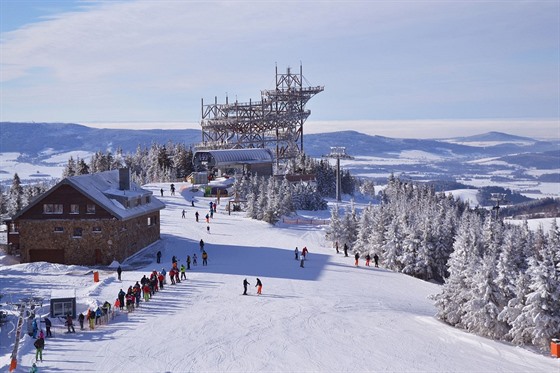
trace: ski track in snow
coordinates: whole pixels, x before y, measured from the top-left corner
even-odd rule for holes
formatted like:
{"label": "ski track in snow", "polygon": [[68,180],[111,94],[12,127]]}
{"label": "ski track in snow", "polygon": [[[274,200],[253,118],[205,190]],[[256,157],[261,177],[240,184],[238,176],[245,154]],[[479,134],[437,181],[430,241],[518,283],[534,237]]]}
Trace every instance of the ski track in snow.
{"label": "ski track in snow", "polygon": [[[210,224],[212,233],[207,234],[204,219],[210,199],[196,195],[196,207],[190,207],[191,194],[187,184],[176,183],[178,195],[168,196],[168,184],[147,185],[159,197],[159,189],[163,187],[167,206],[161,215],[161,240],[123,263],[122,282],[118,280],[114,268],[99,268],[101,281],[93,284],[91,268],[37,263],[0,267],[0,279],[4,288],[31,291],[48,299],[51,289],[76,288],[79,313],[106,300],[113,304],[120,288],[125,290],[153,270],[169,269],[172,255],[179,257],[179,266],[185,263],[187,255],[197,254],[199,263],[187,272],[187,280],[175,285],[168,284],[148,302],[141,302],[140,308],[131,313],[122,312],[108,325],[98,327],[93,331],[77,329],[75,334],[65,334],[61,324],[54,326],[55,338],[47,340],[40,372],[258,372],[354,372],[375,371],[410,372],[560,372],[560,361],[521,348],[475,336],[450,327],[434,318],[436,310],[429,296],[438,292],[439,286],[380,268],[365,267],[363,259],[356,269],[353,258],[338,254],[325,239],[325,227],[307,226],[271,225],[245,218],[240,214],[227,215],[222,202]],[[26,335],[21,342],[17,372],[27,372],[35,355],[31,338]],[[293,250],[297,246],[300,250],[306,245],[310,254],[303,269],[294,258]],[[0,371],[7,371],[10,350],[0,345]],[[209,254],[209,265],[203,268],[199,244],[201,237]],[[263,295],[256,295],[256,276],[263,280]],[[248,297],[242,295],[244,277],[250,282]],[[162,264],[156,264],[155,253],[162,250]],[[201,213],[200,223],[195,222],[194,211]],[[186,219],[181,218],[182,209],[186,209]]]}

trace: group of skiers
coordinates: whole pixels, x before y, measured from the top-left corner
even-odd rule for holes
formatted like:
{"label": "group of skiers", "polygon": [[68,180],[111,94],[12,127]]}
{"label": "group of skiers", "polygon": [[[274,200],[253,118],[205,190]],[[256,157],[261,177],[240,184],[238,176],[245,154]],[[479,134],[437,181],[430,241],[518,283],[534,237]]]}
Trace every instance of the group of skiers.
{"label": "group of skiers", "polygon": [[[256,283],[255,287],[257,288],[257,295],[261,295],[262,293],[262,285],[263,287],[261,280],[258,278],[256,278]],[[247,292],[247,288],[250,284],[246,278],[245,278],[243,282],[243,284],[244,290],[243,295],[248,295]]]}

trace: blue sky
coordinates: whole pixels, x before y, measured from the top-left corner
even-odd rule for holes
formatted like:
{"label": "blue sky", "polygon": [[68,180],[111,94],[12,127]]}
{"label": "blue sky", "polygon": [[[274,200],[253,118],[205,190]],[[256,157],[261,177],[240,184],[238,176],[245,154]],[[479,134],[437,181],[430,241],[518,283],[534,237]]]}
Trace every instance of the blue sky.
{"label": "blue sky", "polygon": [[[249,1],[38,1],[0,0],[0,121],[76,122],[199,122],[201,118],[200,100],[225,102],[226,93],[230,100],[246,101],[260,99],[260,90],[274,88],[275,65],[282,73],[288,66],[297,71],[301,62],[308,84],[325,86],[325,90],[309,101],[310,121],[330,121],[352,128],[350,123],[380,121],[443,120],[487,123],[491,119],[527,120],[546,124],[546,131],[555,131],[560,136],[560,1],[555,1]],[[453,130],[442,125],[439,132]]]}

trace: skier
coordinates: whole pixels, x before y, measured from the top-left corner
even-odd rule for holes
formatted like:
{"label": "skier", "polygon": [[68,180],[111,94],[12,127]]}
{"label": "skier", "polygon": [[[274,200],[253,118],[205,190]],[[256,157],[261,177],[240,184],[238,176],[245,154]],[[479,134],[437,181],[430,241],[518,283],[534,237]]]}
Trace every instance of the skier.
{"label": "skier", "polygon": [[120,281],[121,281],[121,277],[122,269],[120,265],[119,265],[117,269],[118,279]]}
{"label": "skier", "polygon": [[339,248],[338,241],[335,242],[336,253],[339,254]]}
{"label": "skier", "polygon": [[167,284],[167,281],[165,280],[165,276],[167,273],[166,271],[165,273],[165,268],[163,268],[161,269],[161,273],[163,276],[163,283],[166,284]]}
{"label": "skier", "polygon": [[206,223],[210,223],[209,222],[210,217],[208,213],[205,215]]}
{"label": "skier", "polygon": [[298,247],[296,247],[294,252],[295,254],[295,260],[298,260],[298,256],[299,250],[298,252]]}
{"label": "skier", "polygon": [[366,255],[366,266],[368,266],[369,268],[370,264],[371,257],[369,253]]}
{"label": "skier", "polygon": [[210,227],[211,226],[207,225],[207,232],[209,235],[210,231]]}
{"label": "skier", "polygon": [[251,284],[247,281],[246,277],[243,282],[244,290],[244,291],[243,295],[247,295],[247,286]]}
{"label": "skier", "polygon": [[175,194],[175,188],[174,184],[171,184],[170,187],[171,195],[174,196]]}
{"label": "skier", "polygon": [[35,340],[37,338],[37,334],[38,330],[37,320],[34,318],[32,322],[32,336]]}
{"label": "skier", "polygon": [[161,258],[162,254],[161,251],[158,251],[156,255],[157,261],[157,263],[160,263],[161,262]]}
{"label": "skier", "polygon": [[52,337],[51,329],[52,325],[52,323],[49,318],[45,317],[44,322],[45,322],[46,330],[46,337]]}
{"label": "skier", "polygon": [[256,281],[257,293],[259,295],[261,295],[262,289],[262,283],[260,279],[258,278],[256,279],[257,283]]}
{"label": "skier", "polygon": [[348,247],[346,243],[345,243],[343,248],[345,256],[346,257],[348,257]]}
{"label": "skier", "polygon": [[196,222],[200,221],[199,220],[199,214],[197,210],[195,213]]}
{"label": "skier", "polygon": [[203,240],[201,239],[199,243],[201,253],[203,250],[204,252],[204,246],[205,244]]}
{"label": "skier", "polygon": [[193,266],[197,266],[197,257],[195,252],[193,255]]}
{"label": "skier", "polygon": [[78,321],[80,324],[80,330],[84,330],[84,321],[85,317],[83,313],[84,312],[80,313],[80,316],[78,316]]}
{"label": "skier", "polygon": [[72,317],[70,313],[68,313],[67,316],[66,322],[68,330],[68,333],[71,333],[69,332],[75,333],[75,330],[73,324]]}
{"label": "skier", "polygon": [[163,290],[164,288],[165,275],[164,274],[160,272],[157,277],[159,284],[159,288]]}
{"label": "skier", "polygon": [[37,338],[39,339],[35,340],[34,345],[36,348],[36,353],[35,360],[38,361],[40,360],[42,363],[42,353],[45,346],[45,340],[42,338]]}
{"label": "skier", "polygon": [[302,250],[302,256],[305,261],[308,253],[308,251],[307,246],[306,248],[305,246]]}
{"label": "skier", "polygon": [[207,255],[206,251],[203,251],[202,255],[203,265],[203,266],[207,266],[208,253]]}
{"label": "skier", "polygon": [[163,197],[163,194],[164,192],[162,187],[160,190],[161,197]]}
{"label": "skier", "polygon": [[182,264],[180,268],[181,275],[181,279],[182,279],[186,280],[186,269],[184,265]]}
{"label": "skier", "polygon": [[359,260],[360,256],[358,252],[356,252],[355,257],[355,266],[358,267],[359,265]]}
{"label": "skier", "polygon": [[121,288],[118,294],[119,304],[120,311],[121,310],[123,310],[125,302],[124,303],[124,299],[126,294]]}
{"label": "skier", "polygon": [[194,198],[192,198],[191,201],[191,206],[194,207],[195,207],[194,202]]}
{"label": "skier", "polygon": [[186,212],[183,208],[182,213],[182,218],[184,219],[185,218],[185,214]]}
{"label": "skier", "polygon": [[378,265],[379,258],[377,254],[374,254],[373,258],[374,260],[375,266],[377,269]]}
{"label": "skier", "polygon": [[90,330],[94,330],[95,320],[95,315],[93,311],[89,309],[88,310],[86,318],[88,321],[89,326]]}
{"label": "skier", "polygon": [[187,265],[187,270],[190,270],[191,258],[188,254],[186,261]]}
{"label": "skier", "polygon": [[302,255],[300,262],[300,267],[303,268],[304,268],[304,259]]}

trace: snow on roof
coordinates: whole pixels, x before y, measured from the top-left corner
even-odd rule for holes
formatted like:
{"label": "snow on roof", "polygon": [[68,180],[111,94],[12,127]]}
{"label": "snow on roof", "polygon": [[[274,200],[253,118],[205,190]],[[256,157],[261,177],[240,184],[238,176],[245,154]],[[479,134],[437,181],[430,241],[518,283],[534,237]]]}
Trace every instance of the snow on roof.
{"label": "snow on roof", "polygon": [[[138,216],[154,211],[163,209],[165,207],[164,203],[155,198],[152,192],[142,188],[134,182],[130,182],[130,188],[125,190],[119,189],[119,170],[113,170],[92,174],[82,175],[66,178],[67,183],[74,186],[100,205],[122,220],[126,220]],[[122,196],[129,200],[149,196],[149,202],[132,207],[125,208],[120,202],[110,197],[116,197]]]}
{"label": "snow on roof", "polygon": [[[153,192],[142,188],[131,180],[129,188],[125,190],[119,189],[119,170],[112,170],[103,172],[68,177],[64,179],[44,194],[43,197],[51,193],[60,186],[65,184],[72,186],[86,196],[120,220],[126,220],[160,210],[165,208],[165,204],[153,196]],[[15,215],[14,219],[20,216],[33,205],[38,202],[43,198],[39,198]],[[133,202],[126,208],[122,202],[126,200]],[[140,199],[144,199],[139,203],[135,203]]]}
{"label": "snow on roof", "polygon": [[51,299],[76,298],[76,289],[74,288],[69,288],[67,289],[53,289],[51,292]]}

